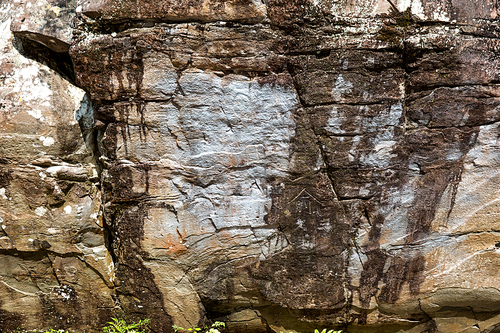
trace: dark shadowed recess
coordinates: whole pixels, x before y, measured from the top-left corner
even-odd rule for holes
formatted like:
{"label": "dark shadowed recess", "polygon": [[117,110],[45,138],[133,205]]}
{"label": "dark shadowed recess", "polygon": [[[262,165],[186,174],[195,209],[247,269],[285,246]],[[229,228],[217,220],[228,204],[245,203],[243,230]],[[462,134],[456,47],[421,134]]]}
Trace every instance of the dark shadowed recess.
{"label": "dark shadowed recess", "polygon": [[71,58],[67,52],[59,53],[52,50],[48,47],[42,44],[29,39],[19,34],[15,34],[13,44],[17,51],[25,57],[38,62],[47,66],[59,74],[73,85],[76,85],[75,80],[75,75]]}
{"label": "dark shadowed recess", "polygon": [[8,311],[1,309],[2,305],[2,303],[0,300],[0,333],[12,331],[14,331],[19,327],[19,323],[24,321],[24,316],[18,313],[12,313]]}

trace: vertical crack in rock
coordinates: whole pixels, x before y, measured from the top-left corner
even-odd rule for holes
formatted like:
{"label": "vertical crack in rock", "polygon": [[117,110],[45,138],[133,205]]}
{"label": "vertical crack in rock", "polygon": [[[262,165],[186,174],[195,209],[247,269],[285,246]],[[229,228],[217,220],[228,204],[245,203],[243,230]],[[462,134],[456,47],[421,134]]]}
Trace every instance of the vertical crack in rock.
{"label": "vertical crack in rock", "polygon": [[[96,102],[98,111],[96,117],[97,121],[103,123],[98,136],[101,140],[99,147],[99,154],[103,171],[102,177],[103,181],[104,201],[110,203],[104,214],[104,222],[106,226],[108,247],[111,253],[116,269],[114,281],[119,298],[115,298],[115,303],[130,320],[138,320],[147,317],[152,319],[151,329],[156,332],[161,332],[170,330],[172,322],[164,307],[163,295],[158,289],[155,283],[153,274],[143,263],[147,255],[141,248],[144,220],[147,215],[148,207],[147,203],[127,201],[131,199],[140,199],[148,195],[149,189],[148,164],[139,165],[139,169],[145,183],[145,195],[133,196],[134,186],[133,169],[126,165],[116,165],[111,168],[108,167],[109,160],[116,158],[117,144],[117,134],[121,134],[123,148],[126,157],[129,153],[128,143],[132,137],[129,119],[139,117],[140,141],[146,141],[147,133],[147,128],[144,121],[144,103],[138,93],[142,87],[143,67],[142,62],[143,52],[139,51],[132,54],[131,65],[123,70],[114,72],[120,90],[128,90],[127,84],[134,83],[137,92],[129,98],[135,102],[129,104],[121,103],[114,109],[101,102]],[[103,53],[109,62],[115,62],[127,56],[122,53],[128,51],[126,47],[116,47],[116,51],[110,54]],[[118,117],[118,123],[110,123],[110,116],[112,120],[115,114],[108,114],[108,110],[112,112],[116,109]]]}
{"label": "vertical crack in rock", "polygon": [[295,135],[292,139],[291,159],[293,163],[290,170],[293,176],[288,179],[276,179],[273,186],[272,205],[266,216],[266,224],[277,225],[279,230],[285,235],[290,245],[286,250],[258,263],[251,271],[260,287],[261,292],[266,298],[290,311],[296,316],[303,313],[314,317],[343,322],[344,312],[347,300],[344,288],[345,280],[346,260],[349,256],[351,237],[351,230],[342,206],[338,201],[332,182],[324,170],[322,153],[317,144],[318,140],[310,124],[309,116],[302,107],[293,112],[296,124]]}
{"label": "vertical crack in rock", "polygon": [[428,332],[430,333],[434,333],[438,332],[438,329],[436,323],[432,317],[428,315],[422,307],[420,298],[418,298],[418,305],[419,309],[426,318],[427,319],[427,323],[426,327]]}
{"label": "vertical crack in rock", "polygon": [[137,320],[147,317],[152,319],[151,329],[156,332],[162,332],[170,329],[172,325],[171,319],[163,308],[164,304],[162,293],[158,289],[153,275],[149,268],[144,265],[145,254],[140,248],[143,231],[142,226],[147,215],[148,208],[145,204],[133,205],[126,204],[116,207],[116,212],[109,212],[106,214],[109,221],[113,221],[112,228],[114,234],[113,245],[115,256],[117,257],[116,278],[117,291],[120,296],[120,304],[125,314],[133,320]]}

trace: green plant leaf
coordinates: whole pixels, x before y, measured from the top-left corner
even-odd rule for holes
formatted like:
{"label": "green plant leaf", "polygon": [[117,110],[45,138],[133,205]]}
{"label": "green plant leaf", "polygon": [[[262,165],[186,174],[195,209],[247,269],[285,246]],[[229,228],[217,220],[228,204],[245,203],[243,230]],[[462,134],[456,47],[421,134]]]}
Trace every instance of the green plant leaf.
{"label": "green plant leaf", "polygon": [[213,323],[211,327],[216,327],[214,328],[221,327],[225,327],[225,323],[223,322],[217,321]]}
{"label": "green plant leaf", "polygon": [[183,327],[179,327],[175,325],[172,326],[172,327],[175,333],[176,332],[177,332],[181,330],[185,330],[184,329]]}
{"label": "green plant leaf", "polygon": [[210,330],[206,333],[220,333],[220,331],[218,329],[214,328],[210,328]]}
{"label": "green plant leaf", "polygon": [[[138,320],[140,321],[136,323],[127,324],[127,323],[124,319],[111,318],[112,321],[108,322],[109,326],[103,327],[103,333],[145,333],[144,329],[140,331],[140,328],[149,324],[151,319]],[[62,333],[64,332],[59,332]]]}

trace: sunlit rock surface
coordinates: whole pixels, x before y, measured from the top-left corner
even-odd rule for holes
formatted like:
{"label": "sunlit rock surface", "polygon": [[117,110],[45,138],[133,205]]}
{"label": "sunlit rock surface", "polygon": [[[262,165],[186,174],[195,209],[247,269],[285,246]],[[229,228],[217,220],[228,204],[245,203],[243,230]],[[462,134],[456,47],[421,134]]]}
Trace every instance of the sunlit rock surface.
{"label": "sunlit rock surface", "polygon": [[[328,326],[346,329],[350,332],[494,332],[500,328],[500,298],[498,270],[500,263],[498,223],[500,110],[498,4],[492,1],[385,1],[279,0],[207,1],[102,1],[76,2],[67,14],[76,16],[69,53],[74,71],[68,69],[66,52],[43,53],[41,48],[24,54],[47,64],[88,93],[91,104],[80,91],[68,106],[40,102],[23,111],[41,123],[34,147],[19,115],[5,132],[5,168],[45,174],[45,180],[66,180],[85,189],[74,197],[70,189],[61,202],[51,203],[53,193],[42,192],[16,219],[3,217],[5,252],[11,266],[22,265],[36,253],[41,266],[54,270],[76,266],[74,276],[86,267],[92,267],[103,287],[88,288],[82,272],[79,294],[88,298],[96,293],[105,308],[115,307],[107,315],[152,319],[151,329],[167,333],[173,324],[193,327],[215,319],[227,322],[231,332],[308,331]],[[11,25],[20,43],[5,42],[5,58],[42,68],[13,49],[45,41],[29,37],[31,31],[68,43],[64,38],[45,33],[42,27],[55,25],[61,18],[53,16],[52,20]],[[44,231],[45,225],[56,225],[63,219],[83,234],[77,241]],[[12,73],[12,85],[23,83],[10,103],[29,102],[25,75]],[[23,187],[10,178],[0,195],[7,203]],[[15,327],[18,313],[13,302],[2,305],[7,324]],[[48,150],[62,143],[51,131],[64,134],[74,150]],[[90,207],[89,219],[81,218],[94,227],[85,227],[76,207]],[[14,3],[3,5],[4,12],[19,13],[25,6]],[[58,280],[39,289],[46,294],[65,284]],[[66,94],[76,89],[57,75]],[[49,84],[45,96],[62,92]],[[39,221],[36,227],[22,229],[26,221]],[[50,118],[49,114],[58,114],[64,127]],[[13,269],[8,268],[3,279],[13,278]],[[38,251],[28,239],[41,240]],[[50,154],[50,162],[32,162]],[[41,313],[36,307],[30,307],[33,318]],[[94,267],[87,258],[98,258]],[[2,29],[9,29],[7,15]],[[16,214],[12,207],[2,214]],[[52,258],[68,253],[58,261]]]}
{"label": "sunlit rock surface", "polygon": [[11,19],[11,29],[17,36],[21,36],[39,43],[58,53],[67,53],[71,43],[73,26],[72,21],[75,15],[76,4],[76,0],[30,0],[26,1],[12,0],[12,5],[9,10]]}
{"label": "sunlit rock surface", "polygon": [[[114,292],[114,264],[105,245],[99,179],[89,140],[85,143],[79,123],[88,130],[93,126],[92,109],[83,91],[70,83],[47,66],[26,57],[36,51],[29,41],[14,37],[9,30],[13,18],[8,15],[16,12],[16,4],[3,1],[0,7],[0,130],[0,273],[0,328],[2,332],[53,327],[71,327],[83,331],[106,321],[113,313],[114,303],[111,296]],[[45,46],[40,45],[40,52],[45,52]]]}

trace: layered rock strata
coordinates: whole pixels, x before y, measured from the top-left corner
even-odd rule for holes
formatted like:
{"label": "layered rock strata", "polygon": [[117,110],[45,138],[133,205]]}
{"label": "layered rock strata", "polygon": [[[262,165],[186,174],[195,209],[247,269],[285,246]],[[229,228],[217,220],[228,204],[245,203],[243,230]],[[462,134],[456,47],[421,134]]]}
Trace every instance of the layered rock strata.
{"label": "layered rock strata", "polygon": [[[188,326],[203,324],[207,319],[223,319],[232,331],[308,331],[321,326],[340,327],[352,332],[495,332],[500,321],[500,297],[498,277],[500,236],[497,229],[499,106],[497,3],[489,1],[361,1],[167,1],[137,3],[126,1],[79,2],[70,50],[77,85],[87,92],[92,103],[92,135],[87,137],[100,173],[94,201],[102,206],[102,222],[94,228],[107,236],[105,251],[112,280],[101,279],[113,296],[114,313],[134,319],[152,317],[152,331],[169,332],[171,325]],[[18,36],[51,46],[12,24]],[[46,253],[49,258],[62,252],[54,247],[26,253]],[[68,257],[81,258],[87,245]],[[57,170],[74,167],[58,163]],[[106,243],[96,236],[96,247]],[[82,156],[78,163],[93,163]]]}
{"label": "layered rock strata", "polygon": [[[69,327],[84,331],[106,322],[114,313],[114,263],[105,245],[99,177],[93,154],[92,142],[93,132],[93,110],[83,91],[69,82],[67,64],[58,61],[69,57],[27,38],[25,33],[14,37],[10,31],[11,23],[25,15],[24,9],[15,3],[3,1],[0,6],[0,224],[0,331],[9,332],[56,327]],[[64,77],[46,65],[53,65],[63,73]]]}

